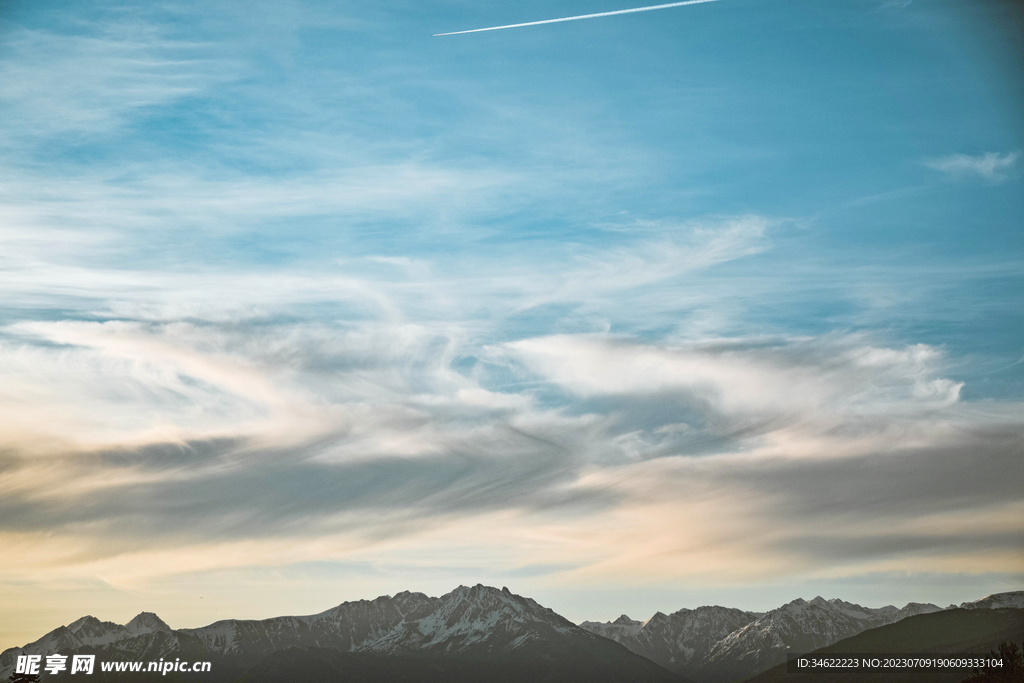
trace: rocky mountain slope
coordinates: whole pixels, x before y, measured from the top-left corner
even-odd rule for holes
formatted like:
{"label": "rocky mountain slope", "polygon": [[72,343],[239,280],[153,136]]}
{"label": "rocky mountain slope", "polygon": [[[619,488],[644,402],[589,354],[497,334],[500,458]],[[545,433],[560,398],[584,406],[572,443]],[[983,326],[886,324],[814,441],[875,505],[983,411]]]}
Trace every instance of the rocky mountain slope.
{"label": "rocky mountain slope", "polygon": [[[581,627],[611,639],[679,674],[707,683],[724,683],[743,679],[784,661],[786,651],[810,652],[871,629],[899,622],[910,617],[943,611],[934,604],[910,603],[903,607],[868,608],[836,599],[830,600],[817,597],[810,601],[798,599],[769,612],[761,614],[719,607],[701,607],[694,610],[681,610],[670,615],[659,613],[646,622],[634,620],[625,615],[612,622],[582,622]],[[991,595],[976,601],[961,603],[960,609],[1024,608],[1024,591]],[[955,604],[946,609],[958,609]]]}
{"label": "rocky mountain slope", "polygon": [[22,654],[41,655],[78,651],[88,647],[105,646],[113,643],[126,641],[155,634],[171,634],[171,628],[153,613],[142,612],[125,625],[102,621],[91,616],[85,616],[65,626],[58,627],[38,640],[19,648],[11,648],[0,654],[0,681],[5,680],[14,669],[17,656]]}
{"label": "rocky mountain slope", "polygon": [[[1024,591],[1016,591],[1014,592],[1006,592],[987,596],[977,601],[960,603],[960,609],[1024,609]],[[955,605],[950,605],[949,609],[953,609]]]}
{"label": "rocky mountain slope", "polygon": [[[968,654],[985,655],[996,650],[1002,641],[1019,642],[1024,632],[1024,609],[954,608],[933,613],[913,616],[895,623],[868,630],[816,651],[816,654],[833,656],[854,653],[901,653]],[[968,669],[941,669],[931,668],[927,670],[891,670],[868,675],[862,670],[805,672],[795,676],[802,683],[864,683],[871,680],[883,680],[887,683],[959,683],[972,672]],[[787,672],[785,664],[781,664],[757,675],[745,683],[792,683],[795,674]]]}
{"label": "rocky mountain slope", "polygon": [[[658,683],[680,680],[677,676],[616,643],[586,631],[530,599],[509,592],[479,585],[459,588],[439,598],[409,592],[348,603],[316,615],[253,620],[223,620],[202,628],[173,630],[153,615],[143,614],[124,626],[87,617],[55,630],[34,643],[0,653],[0,681],[10,676],[18,654],[95,653],[98,661],[150,661],[179,659],[214,662],[212,674],[201,678],[208,682],[260,679],[260,672],[278,669],[301,681],[331,680],[336,667],[353,666],[371,679],[382,676],[399,679],[430,671],[449,671],[452,682],[489,679],[565,681],[632,681]],[[397,661],[414,668],[400,675],[396,671]]]}
{"label": "rocky mountain slope", "polygon": [[621,643],[633,652],[640,654],[670,670],[688,677],[694,677],[714,646],[725,637],[759,618],[763,614],[716,606],[706,606],[693,609],[683,609],[668,615],[659,612],[645,622],[633,620],[623,615],[613,622],[604,623],[584,622],[580,626],[590,631]]}
{"label": "rocky mountain slope", "polygon": [[[642,623],[624,615],[613,622],[576,625],[530,599],[501,588],[462,586],[439,598],[411,592],[345,603],[319,614],[256,620],[224,620],[201,628],[173,630],[153,613],[142,613],[123,626],[88,616],[60,627],[32,643],[0,653],[0,682],[9,678],[19,654],[97,654],[97,661],[152,661],[177,659],[213,662],[213,673],[197,678],[172,674],[168,680],[200,680],[209,683],[274,681],[278,683],[329,681],[344,675],[353,680],[492,681],[545,680],[552,682],[679,681],[679,676],[710,683],[738,681],[783,661],[786,651],[810,652],[874,628],[941,611],[936,605],[914,603],[873,609],[835,599],[796,600],[764,614],[714,606],[657,614]],[[949,609],[960,612],[1024,607],[1024,591],[993,595]],[[106,680],[98,671],[93,683]]]}
{"label": "rocky mountain slope", "polygon": [[702,679],[710,681],[730,681],[744,678],[784,661],[786,651],[809,652],[857,634],[868,629],[896,622],[910,616],[940,611],[940,607],[928,604],[911,603],[901,609],[890,606],[873,609],[835,599],[830,600],[817,597],[810,601],[798,599],[769,612],[727,636],[714,645],[698,670]]}

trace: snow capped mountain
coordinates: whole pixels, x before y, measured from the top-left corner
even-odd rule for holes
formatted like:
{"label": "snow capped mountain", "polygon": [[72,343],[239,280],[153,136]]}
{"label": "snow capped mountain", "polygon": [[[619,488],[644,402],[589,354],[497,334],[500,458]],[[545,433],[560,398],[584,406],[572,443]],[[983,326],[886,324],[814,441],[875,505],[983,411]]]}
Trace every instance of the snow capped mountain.
{"label": "snow capped mountain", "polygon": [[891,606],[874,609],[836,599],[830,600],[817,597],[810,601],[798,599],[767,613],[755,613],[721,607],[700,607],[694,610],[684,609],[669,615],[658,613],[644,623],[624,615],[608,623],[584,622],[580,625],[593,633],[609,638],[679,674],[702,681],[729,681],[749,676],[783,659],[787,650],[810,651],[872,628],[896,622],[910,616],[939,611],[939,606],[911,602],[902,609]]}
{"label": "snow capped mountain", "polygon": [[995,594],[987,596],[979,600],[971,602],[964,602],[959,607],[963,609],[1024,609],[1024,591],[1014,591]]}
{"label": "snow capped mountain", "polygon": [[[631,676],[640,681],[674,681],[670,673],[625,648],[586,631],[529,598],[512,594],[509,590],[478,585],[471,587],[461,586],[438,599],[411,592],[345,603],[316,615],[279,617],[262,620],[223,620],[202,628],[173,630],[153,614],[143,613],[124,626],[87,617],[54,631],[31,645],[6,651],[1,658],[0,681],[8,675],[19,653],[68,654],[87,646],[103,660],[146,661],[174,658],[213,661],[227,681],[279,654],[302,650],[323,664],[325,652],[360,654],[359,666],[378,666],[381,655],[412,658],[421,666],[424,658],[467,658],[473,662],[503,662],[512,667],[540,667],[538,676],[556,675],[553,680],[576,681],[585,669],[585,680],[618,680]],[[462,672],[475,681],[478,673]],[[84,635],[78,638],[71,626]],[[295,655],[284,655],[291,662]]]}
{"label": "snow capped mountain", "polygon": [[383,636],[404,619],[404,613],[390,596],[382,596],[374,600],[363,600],[345,603],[318,615],[277,617],[263,620],[224,620],[198,629],[181,629],[181,633],[192,635],[199,639],[209,650],[247,664],[253,664],[269,653],[291,647],[329,647],[345,651],[357,651]]}
{"label": "snow capped mountain", "polygon": [[581,629],[530,599],[514,595],[508,591],[478,585],[473,587],[462,586],[438,599],[419,593],[404,592],[397,595],[344,603],[321,614],[297,617],[282,617],[257,621],[225,620],[197,629],[182,629],[181,633],[193,635],[212,651],[248,662],[254,662],[268,653],[290,647],[325,647],[352,652],[390,653],[439,650],[450,654],[472,649],[490,652],[504,649],[513,650],[533,641]]}
{"label": "snow capped mountain", "polygon": [[153,613],[142,612],[125,625],[102,621],[91,616],[85,616],[66,626],[59,627],[39,639],[20,648],[11,648],[0,654],[0,680],[4,680],[12,672],[19,654],[34,654],[43,655],[68,652],[91,646],[102,646],[157,631],[170,632],[170,628]]}
{"label": "snow capped mountain", "polygon": [[123,638],[127,636],[126,627],[112,622],[104,622],[91,616],[85,616],[68,625],[67,629],[73,633],[80,643],[87,645],[102,645]]}
{"label": "snow capped mountain", "polygon": [[327,647],[341,651],[385,654],[439,651],[446,653],[512,651],[530,643],[568,636],[591,638],[590,634],[529,598],[513,595],[507,588],[499,589],[479,585],[472,587],[462,586],[437,599],[418,593],[403,592],[397,595],[345,603],[317,615],[275,618],[263,620],[224,620],[198,629],[183,629],[177,632],[196,637],[209,650],[242,662],[253,663],[269,653],[291,647]]}
{"label": "snow capped mountain", "polygon": [[836,599],[830,600],[817,597],[810,601],[798,599],[769,612],[725,637],[710,650],[700,670],[708,680],[733,680],[751,675],[785,660],[785,651],[810,652],[866,630],[895,622],[912,615],[941,611],[937,605],[913,603],[901,609],[891,606],[873,609]]}
{"label": "snow capped mountain", "polygon": [[902,609],[897,611],[897,618],[892,621],[898,621],[911,616],[936,612],[942,610],[935,605],[928,603],[918,603],[910,602]]}
{"label": "snow capped mountain", "polygon": [[156,614],[148,612],[142,612],[131,620],[124,628],[131,635],[140,635],[149,633],[162,631],[166,632],[171,630],[169,626],[159,618]]}
{"label": "snow capped mountain", "polygon": [[440,650],[446,653],[473,651],[492,653],[499,652],[510,652],[540,641],[562,640],[568,637],[591,638],[589,634],[549,609],[543,607],[531,599],[512,594],[507,588],[497,589],[478,585],[471,588],[462,586],[439,598],[437,610],[417,620],[405,620],[376,642],[365,648],[369,651],[387,653],[427,650]]}
{"label": "snow capped mountain", "polygon": [[624,614],[612,622],[597,622],[585,621],[580,623],[581,627],[594,633],[621,643],[625,640],[633,638],[639,634],[643,628],[645,622],[634,620]]}
{"label": "snow capped mountain", "polygon": [[670,670],[688,677],[693,676],[715,644],[730,634],[757,619],[761,614],[717,606],[706,606],[693,609],[683,609],[668,615],[659,612],[645,622],[635,621],[624,615],[611,623],[584,622],[580,625],[588,630],[621,643],[634,652],[640,654]]}
{"label": "snow capped mountain", "polygon": [[[208,683],[227,683],[246,673],[273,664],[267,671],[302,673],[304,683],[343,676],[347,666],[397,681],[427,666],[436,678],[455,681],[547,679],[553,681],[671,681],[672,672],[707,683],[721,683],[745,678],[784,660],[786,650],[809,652],[872,628],[892,624],[911,616],[941,611],[936,605],[916,603],[874,609],[836,599],[795,600],[765,614],[714,606],[656,614],[645,622],[623,615],[611,623],[583,622],[579,627],[531,599],[495,587],[461,586],[440,598],[412,592],[344,603],[318,614],[255,620],[223,620],[201,628],[173,630],[154,614],[143,612],[124,626],[87,616],[54,630],[32,643],[0,653],[0,681],[10,676],[19,654],[94,653],[103,661],[150,661],[172,658],[214,662],[219,675]],[[960,606],[965,609],[1024,608],[1024,591],[995,594]]]}

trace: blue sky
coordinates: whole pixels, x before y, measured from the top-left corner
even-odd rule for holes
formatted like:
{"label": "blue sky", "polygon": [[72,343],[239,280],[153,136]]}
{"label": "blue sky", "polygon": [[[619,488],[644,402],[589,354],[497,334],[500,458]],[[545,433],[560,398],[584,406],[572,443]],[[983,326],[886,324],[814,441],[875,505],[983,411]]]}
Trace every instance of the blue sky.
{"label": "blue sky", "polygon": [[927,0],[730,0],[600,19],[437,38],[438,33],[626,8],[613,0],[508,3],[437,2],[7,2],[0,11],[0,391],[4,542],[28,559],[0,572],[7,646],[88,613],[118,621],[154,609],[174,626],[320,610],[341,601],[412,589],[438,594],[460,583],[504,583],[575,619],[636,616],[712,602],[759,610],[811,593],[863,602],[959,601],[1020,587],[1024,576],[1021,475],[1024,356],[1021,45],[1013,3]]}

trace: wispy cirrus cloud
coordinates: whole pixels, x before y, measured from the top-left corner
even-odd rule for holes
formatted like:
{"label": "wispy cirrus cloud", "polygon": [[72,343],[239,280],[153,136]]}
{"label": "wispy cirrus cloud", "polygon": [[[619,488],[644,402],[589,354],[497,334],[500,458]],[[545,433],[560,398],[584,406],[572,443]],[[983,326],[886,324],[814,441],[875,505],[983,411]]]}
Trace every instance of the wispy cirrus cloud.
{"label": "wispy cirrus cloud", "polygon": [[552,290],[550,281],[532,297],[526,297],[520,306],[531,307],[553,302],[569,302],[595,298],[612,293],[623,292],[669,280],[758,254],[770,249],[769,229],[780,222],[760,215],[712,218],[681,224],[659,225],[660,239],[645,239],[625,247],[579,250],[564,267],[563,273],[546,279],[559,282]]}
{"label": "wispy cirrus cloud", "polygon": [[1019,156],[1018,152],[1009,152],[1002,154],[994,152],[990,152],[974,156],[963,154],[955,154],[926,161],[924,165],[941,172],[952,178],[978,177],[995,182],[1006,180],[1008,171],[1014,167]]}
{"label": "wispy cirrus cloud", "polygon": [[95,134],[109,132],[125,124],[129,116],[147,109],[168,105],[178,100],[201,93],[211,86],[237,77],[239,63],[209,56],[209,45],[163,37],[151,23],[122,20],[88,32],[60,33],[51,30],[20,28],[5,32],[3,40],[7,55],[0,67],[0,82],[4,83],[0,99],[8,125],[2,140],[11,145],[13,138],[27,140],[65,133]]}
{"label": "wispy cirrus cloud", "polygon": [[874,11],[879,12],[898,12],[907,9],[913,2],[913,0],[888,0],[877,7]]}

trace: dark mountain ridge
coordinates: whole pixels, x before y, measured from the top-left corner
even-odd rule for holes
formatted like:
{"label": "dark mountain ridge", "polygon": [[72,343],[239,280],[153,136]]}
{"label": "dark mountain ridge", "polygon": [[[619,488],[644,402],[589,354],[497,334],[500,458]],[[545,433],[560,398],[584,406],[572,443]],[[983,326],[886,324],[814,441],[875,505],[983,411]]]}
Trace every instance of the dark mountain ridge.
{"label": "dark mountain ridge", "polygon": [[[913,616],[898,622],[868,630],[814,651],[813,654],[882,653],[986,654],[996,650],[1001,641],[1018,641],[1024,638],[1024,609],[995,607],[991,608],[978,608],[975,603],[966,603],[974,606],[967,608],[954,608],[933,613]],[[971,673],[965,669],[941,671],[933,669],[926,671],[888,671],[866,674],[862,671],[845,672],[835,671],[801,673],[795,677],[803,683],[881,683],[959,683]],[[748,679],[747,683],[780,683],[793,680],[794,674],[788,673],[784,663]]]}
{"label": "dark mountain ridge", "polygon": [[[1002,593],[947,609],[916,603],[872,609],[834,599],[795,600],[767,613],[757,613],[716,606],[659,613],[643,623],[623,615],[613,622],[576,625],[533,600],[500,588],[462,586],[438,598],[412,592],[344,603],[319,614],[254,620],[224,620],[199,628],[173,630],[153,613],[142,613],[123,626],[87,616],[60,627],[32,643],[0,653],[0,682],[12,674],[18,655],[95,654],[98,662],[210,661],[213,670],[205,673],[133,673],[135,677],[214,683],[278,683],[347,680],[469,683],[473,681],[631,682],[699,680],[703,683],[723,683],[744,679],[784,661],[786,651],[809,652],[874,629],[940,613],[977,613],[982,621],[990,611],[1024,614],[1024,592]],[[104,672],[97,666],[94,681],[124,679],[124,672]],[[43,672],[43,680],[70,675],[66,672],[53,675]]]}
{"label": "dark mountain ridge", "polygon": [[[934,604],[909,603],[901,609],[891,605],[879,608],[869,608],[840,600],[817,597],[809,601],[798,599],[763,614],[718,607],[700,607],[694,610],[681,610],[670,615],[659,613],[646,622],[635,621],[624,615],[611,623],[582,622],[582,627],[621,643],[632,651],[649,658],[670,670],[703,683],[728,683],[745,679],[785,661],[786,651],[810,652],[870,629],[899,622],[910,617],[944,611]],[[997,607],[1024,607],[1024,590],[993,595],[946,609],[987,610]]]}
{"label": "dark mountain ridge", "polygon": [[[241,678],[247,681],[334,681],[344,673],[345,680],[442,680],[457,683],[481,681],[548,681],[556,683],[635,681],[639,683],[678,683],[683,679],[619,644],[584,630],[552,611],[509,590],[481,586],[462,586],[439,598],[409,592],[346,603],[316,615],[255,620],[222,620],[201,628],[172,630],[156,618],[141,620],[135,629],[87,617],[54,631],[24,648],[13,648],[0,654],[0,680],[9,676],[19,654],[97,654],[97,661],[212,661],[211,673],[170,674],[169,679],[224,683]],[[123,678],[124,674],[96,672],[94,681]],[[161,674],[136,673],[132,676],[154,677]],[[43,680],[69,674],[43,675]]]}

